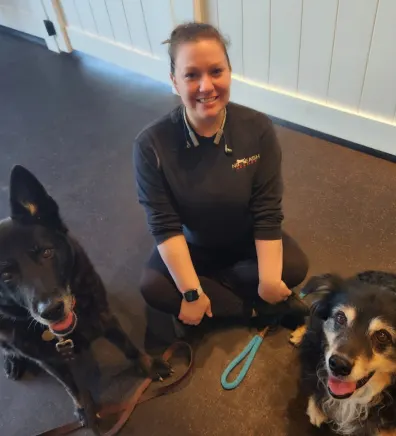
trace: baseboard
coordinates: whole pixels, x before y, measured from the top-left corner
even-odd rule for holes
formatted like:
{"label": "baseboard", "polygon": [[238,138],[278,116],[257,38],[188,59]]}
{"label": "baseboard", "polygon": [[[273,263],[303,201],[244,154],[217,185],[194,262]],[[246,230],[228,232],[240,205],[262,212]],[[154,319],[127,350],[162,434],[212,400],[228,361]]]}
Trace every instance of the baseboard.
{"label": "baseboard", "polygon": [[232,88],[232,100],[236,102],[253,108],[263,112],[272,117],[302,128],[308,129],[312,132],[319,132],[343,145],[383,157],[396,156],[396,125],[371,118],[364,115],[350,112],[342,108],[327,105],[321,102],[302,98],[298,96],[238,78],[234,76]]}
{"label": "baseboard", "polygon": [[277,117],[269,116],[272,120],[275,125],[279,125],[288,128],[288,129],[300,132],[312,137],[319,138],[324,140],[368,155],[388,161],[396,163],[396,154],[391,154],[378,150],[356,143],[349,141],[333,135],[331,135],[309,128],[278,118]]}
{"label": "baseboard", "polygon": [[169,78],[169,66],[165,60],[154,56],[149,53],[142,51],[133,48],[102,37],[84,32],[76,28],[68,27],[67,30],[71,44],[74,49],[130,70],[166,84],[170,87]]}

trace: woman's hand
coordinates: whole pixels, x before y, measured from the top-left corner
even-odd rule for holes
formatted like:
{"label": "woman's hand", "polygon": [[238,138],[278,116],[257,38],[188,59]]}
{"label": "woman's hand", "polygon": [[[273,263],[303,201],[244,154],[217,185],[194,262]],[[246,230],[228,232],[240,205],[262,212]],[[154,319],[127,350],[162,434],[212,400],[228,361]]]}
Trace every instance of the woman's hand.
{"label": "woman's hand", "polygon": [[192,302],[187,302],[184,298],[182,301],[179,316],[179,320],[186,324],[191,325],[198,325],[201,321],[205,314],[209,317],[213,317],[211,310],[211,303],[209,299],[205,293],[202,293],[197,300]]}
{"label": "woman's hand", "polygon": [[265,301],[271,304],[275,304],[286,300],[292,293],[283,281],[272,283],[261,282],[259,283],[258,292],[259,296]]}

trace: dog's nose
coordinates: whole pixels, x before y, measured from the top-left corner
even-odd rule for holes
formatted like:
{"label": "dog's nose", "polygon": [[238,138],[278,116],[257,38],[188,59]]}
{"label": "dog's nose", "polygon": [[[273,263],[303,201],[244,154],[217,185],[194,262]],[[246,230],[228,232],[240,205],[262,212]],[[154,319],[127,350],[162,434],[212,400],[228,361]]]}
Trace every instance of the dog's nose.
{"label": "dog's nose", "polygon": [[64,316],[64,305],[63,301],[57,301],[53,302],[49,302],[45,303],[41,302],[38,305],[38,312],[41,318],[42,318],[49,321],[57,321],[61,320]]}
{"label": "dog's nose", "polygon": [[352,370],[353,364],[345,358],[340,356],[334,355],[332,355],[329,359],[329,366],[331,370],[335,376],[349,376]]}

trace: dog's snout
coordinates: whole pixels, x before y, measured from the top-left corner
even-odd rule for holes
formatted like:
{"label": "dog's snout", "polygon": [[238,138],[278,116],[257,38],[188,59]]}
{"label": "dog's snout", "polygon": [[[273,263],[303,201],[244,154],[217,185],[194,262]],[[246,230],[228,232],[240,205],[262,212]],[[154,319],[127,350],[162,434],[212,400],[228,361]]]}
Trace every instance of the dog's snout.
{"label": "dog's snout", "polygon": [[329,359],[329,366],[331,370],[335,376],[349,376],[352,371],[353,365],[350,361],[343,357],[336,355],[332,355]]}
{"label": "dog's snout", "polygon": [[38,305],[38,312],[40,317],[48,321],[58,321],[63,318],[64,314],[64,309],[65,309],[63,301],[54,301],[50,302],[40,302]]}

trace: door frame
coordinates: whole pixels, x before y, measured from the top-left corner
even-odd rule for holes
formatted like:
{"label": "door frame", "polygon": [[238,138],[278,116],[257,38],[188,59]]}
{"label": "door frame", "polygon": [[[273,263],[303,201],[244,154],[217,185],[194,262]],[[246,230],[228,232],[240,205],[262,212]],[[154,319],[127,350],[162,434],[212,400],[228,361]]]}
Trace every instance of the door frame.
{"label": "door frame", "polygon": [[53,24],[57,35],[49,36],[46,32],[45,41],[47,46],[49,50],[59,53],[61,52],[65,52],[69,53],[73,50],[68,37],[65,24],[65,21],[62,8],[60,4],[59,0],[41,0],[38,2],[41,9],[43,20],[50,20]]}

